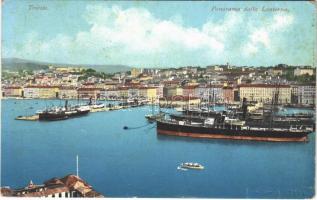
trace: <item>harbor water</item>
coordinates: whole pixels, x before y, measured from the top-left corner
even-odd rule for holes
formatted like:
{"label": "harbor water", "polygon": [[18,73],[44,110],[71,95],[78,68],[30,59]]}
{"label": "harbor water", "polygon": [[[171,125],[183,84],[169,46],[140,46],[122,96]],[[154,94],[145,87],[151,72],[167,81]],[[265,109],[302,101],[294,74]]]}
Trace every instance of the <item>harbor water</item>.
{"label": "harbor water", "polygon": [[[151,113],[151,107],[147,106],[107,112],[90,113],[86,116],[60,121],[47,122],[14,120],[18,115],[30,115],[47,106],[64,104],[58,100],[19,100],[10,99],[1,101],[1,186],[9,186],[13,188],[25,187],[31,179],[35,184],[40,184],[53,177],[62,177],[68,174],[76,174],[76,155],[79,155],[79,176],[93,186],[95,190],[107,197],[171,197],[244,198],[309,198],[314,195],[315,159],[315,133],[309,135],[309,142],[297,143],[285,143],[200,139],[157,135],[155,124],[148,124],[144,116]],[[183,162],[198,162],[204,166],[205,170],[181,170],[177,167]],[[124,130],[124,125],[130,129]]]}

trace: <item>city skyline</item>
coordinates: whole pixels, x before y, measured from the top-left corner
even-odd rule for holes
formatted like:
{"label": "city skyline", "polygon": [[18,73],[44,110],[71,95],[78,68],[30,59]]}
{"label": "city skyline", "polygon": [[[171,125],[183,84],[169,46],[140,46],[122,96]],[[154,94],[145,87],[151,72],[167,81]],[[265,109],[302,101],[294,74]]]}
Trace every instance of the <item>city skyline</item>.
{"label": "city skyline", "polygon": [[[120,64],[135,67],[159,67],[202,66],[231,63],[238,66],[272,66],[282,63],[290,65],[314,65],[314,21],[313,16],[314,6],[308,2],[265,2],[232,2],[228,3],[216,2],[108,2],[80,2],[75,4],[55,1],[47,2],[26,1],[21,3],[14,1],[6,1],[3,7],[3,39],[3,57],[11,57],[48,62],[78,64]],[[269,11],[270,8],[279,8],[281,11]],[[15,13],[11,12],[15,7]]]}

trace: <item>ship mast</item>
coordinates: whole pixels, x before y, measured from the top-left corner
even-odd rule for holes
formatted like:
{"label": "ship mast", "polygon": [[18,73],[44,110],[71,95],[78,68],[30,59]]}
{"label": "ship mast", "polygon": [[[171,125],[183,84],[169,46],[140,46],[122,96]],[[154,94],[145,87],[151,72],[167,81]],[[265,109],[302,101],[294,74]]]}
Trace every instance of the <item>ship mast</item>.
{"label": "ship mast", "polygon": [[278,109],[277,105],[279,100],[279,87],[280,87],[279,83],[274,85],[276,86],[275,88],[275,92],[273,94],[271,108],[271,112],[270,125],[270,129],[272,129],[274,116],[275,116],[276,109]]}
{"label": "ship mast", "polygon": [[79,164],[78,159],[78,155],[76,155],[76,176],[79,177],[79,165],[78,162]]}

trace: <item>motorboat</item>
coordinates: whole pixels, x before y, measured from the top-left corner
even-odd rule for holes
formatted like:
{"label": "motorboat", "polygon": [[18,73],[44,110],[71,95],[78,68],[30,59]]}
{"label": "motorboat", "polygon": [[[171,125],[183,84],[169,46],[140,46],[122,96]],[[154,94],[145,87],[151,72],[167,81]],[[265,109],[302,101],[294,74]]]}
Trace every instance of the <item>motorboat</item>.
{"label": "motorboat", "polygon": [[180,167],[182,168],[191,169],[202,170],[204,169],[204,165],[203,167],[202,165],[198,163],[187,162],[185,163],[181,163]]}

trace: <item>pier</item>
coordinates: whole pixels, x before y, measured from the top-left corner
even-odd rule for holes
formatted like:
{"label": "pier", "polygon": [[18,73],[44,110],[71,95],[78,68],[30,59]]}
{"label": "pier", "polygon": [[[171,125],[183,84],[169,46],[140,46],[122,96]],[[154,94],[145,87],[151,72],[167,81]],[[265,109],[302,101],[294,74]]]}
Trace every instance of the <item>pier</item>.
{"label": "pier", "polygon": [[35,121],[39,120],[39,115],[35,114],[37,115],[22,116],[19,116],[14,119],[18,120],[33,121]]}
{"label": "pier", "polygon": [[[115,106],[99,108],[91,108],[90,113],[103,112],[113,111],[117,110],[121,110],[130,108],[144,106],[142,105],[135,106],[127,105],[123,106],[115,105]],[[16,120],[33,121],[37,121],[39,120],[39,116],[38,114],[34,114],[34,115],[23,116],[19,116],[14,119]]]}

